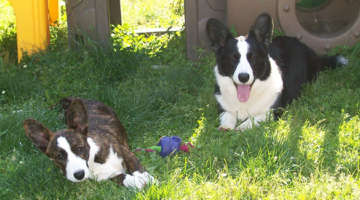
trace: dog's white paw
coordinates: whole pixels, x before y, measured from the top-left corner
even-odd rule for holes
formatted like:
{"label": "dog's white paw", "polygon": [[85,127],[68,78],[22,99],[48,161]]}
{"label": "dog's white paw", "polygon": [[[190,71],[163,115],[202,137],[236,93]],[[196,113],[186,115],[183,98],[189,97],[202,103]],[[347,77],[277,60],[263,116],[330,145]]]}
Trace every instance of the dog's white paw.
{"label": "dog's white paw", "polygon": [[132,175],[128,174],[126,176],[123,182],[124,186],[138,189],[143,189],[147,184],[154,183],[155,181],[155,180],[149,173],[145,172],[141,173],[142,172],[135,171]]}
{"label": "dog's white paw", "polygon": [[251,129],[253,126],[253,121],[250,119],[248,119],[243,122],[237,127],[236,126],[236,130],[244,131],[248,129]]}
{"label": "dog's white paw", "polygon": [[259,126],[260,122],[262,122],[270,118],[270,113],[264,113],[266,114],[262,114],[252,117],[252,116],[247,119],[241,123],[237,128],[236,126],[236,130],[244,131],[245,130],[250,129],[256,126]]}
{"label": "dog's white paw", "polygon": [[233,130],[235,128],[236,122],[237,120],[235,115],[231,113],[227,112],[223,112],[220,116],[220,126],[217,128],[220,130]]}
{"label": "dog's white paw", "polygon": [[218,128],[218,130],[223,131],[227,131],[235,129],[233,128],[228,126],[220,125]]}

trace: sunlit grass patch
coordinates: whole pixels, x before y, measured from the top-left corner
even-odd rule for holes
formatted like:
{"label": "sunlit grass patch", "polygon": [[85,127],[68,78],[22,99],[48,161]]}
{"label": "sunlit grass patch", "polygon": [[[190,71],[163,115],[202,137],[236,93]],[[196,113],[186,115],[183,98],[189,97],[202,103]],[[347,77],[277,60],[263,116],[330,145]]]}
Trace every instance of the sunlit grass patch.
{"label": "sunlit grass patch", "polygon": [[302,135],[300,136],[299,147],[299,151],[308,159],[312,161],[314,165],[319,165],[321,161],[321,154],[323,142],[324,140],[325,132],[318,124],[312,125],[310,125],[308,121],[306,121],[303,126],[301,132]]}
{"label": "sunlit grass patch", "polygon": [[360,166],[360,121],[359,116],[352,117],[345,115],[339,128],[339,148],[337,152],[336,151],[337,157],[338,166],[342,172],[344,170],[352,172],[359,172]]}
{"label": "sunlit grass patch", "polygon": [[321,200],[324,199],[358,199],[360,196],[360,182],[350,176],[342,174],[336,177],[329,174],[316,172],[309,177],[299,175],[290,179],[282,174],[275,174],[264,179],[258,179],[254,176],[250,175],[245,171],[241,172],[236,176],[229,176],[225,170],[219,170],[218,176],[214,179],[207,179],[200,175],[194,174],[191,176],[187,176],[178,171],[172,174],[168,182],[164,183],[157,187],[152,187],[144,193],[137,195],[138,199],[215,199],[271,199],[275,200],[296,199],[300,200],[315,199]]}
{"label": "sunlit grass patch", "polygon": [[275,129],[273,130],[269,130],[272,132],[268,133],[279,143],[284,143],[289,136],[291,130],[290,123],[282,119],[278,119],[280,120],[278,121]]}

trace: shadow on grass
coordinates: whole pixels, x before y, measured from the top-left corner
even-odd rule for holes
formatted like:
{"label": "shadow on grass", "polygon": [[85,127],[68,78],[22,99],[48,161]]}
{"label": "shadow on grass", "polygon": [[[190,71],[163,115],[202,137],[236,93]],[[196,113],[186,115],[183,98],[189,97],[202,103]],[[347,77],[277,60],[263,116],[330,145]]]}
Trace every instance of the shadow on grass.
{"label": "shadow on grass", "polygon": [[3,188],[2,195],[5,199],[37,199],[41,198],[48,199],[56,199],[64,197],[68,199],[70,198],[69,194],[76,193],[76,187],[72,187],[72,183],[67,182],[62,176],[59,171],[52,166],[49,160],[42,155],[31,154],[27,156],[25,160],[18,162],[13,161],[9,158],[7,169],[7,173],[0,176],[0,180],[1,188]]}

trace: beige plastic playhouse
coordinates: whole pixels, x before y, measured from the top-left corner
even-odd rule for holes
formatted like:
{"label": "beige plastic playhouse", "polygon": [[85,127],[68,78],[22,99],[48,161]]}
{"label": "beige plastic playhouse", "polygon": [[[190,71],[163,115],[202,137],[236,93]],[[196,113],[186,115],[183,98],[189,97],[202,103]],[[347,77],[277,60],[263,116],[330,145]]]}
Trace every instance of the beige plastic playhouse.
{"label": "beige plastic playhouse", "polygon": [[311,47],[319,53],[323,53],[333,47],[341,45],[352,45],[358,41],[360,36],[360,0],[185,0],[185,10],[187,35],[188,55],[191,59],[196,59],[196,48],[207,46],[206,36],[204,31],[206,20],[211,17],[219,19],[229,26],[234,28],[239,35],[247,33],[256,16],[263,12],[267,12],[272,15],[277,29],[282,31],[287,35],[296,37]]}

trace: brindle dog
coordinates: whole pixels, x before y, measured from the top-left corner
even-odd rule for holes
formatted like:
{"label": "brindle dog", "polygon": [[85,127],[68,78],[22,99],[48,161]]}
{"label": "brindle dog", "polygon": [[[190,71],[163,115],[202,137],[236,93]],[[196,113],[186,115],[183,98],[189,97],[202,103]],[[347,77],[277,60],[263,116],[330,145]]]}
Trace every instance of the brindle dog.
{"label": "brindle dog", "polygon": [[110,179],[119,184],[128,187],[142,188],[147,184],[153,182],[153,177],[147,173],[136,157],[134,153],[130,151],[128,144],[127,133],[113,110],[99,101],[68,97],[61,100],[60,103],[65,111],[65,122],[68,128],[53,132],[35,120],[31,119],[25,120],[24,125],[26,135],[32,141],[34,145],[49,157],[61,169],[68,180],[75,182],[83,181],[89,178],[95,179],[99,181]]}

